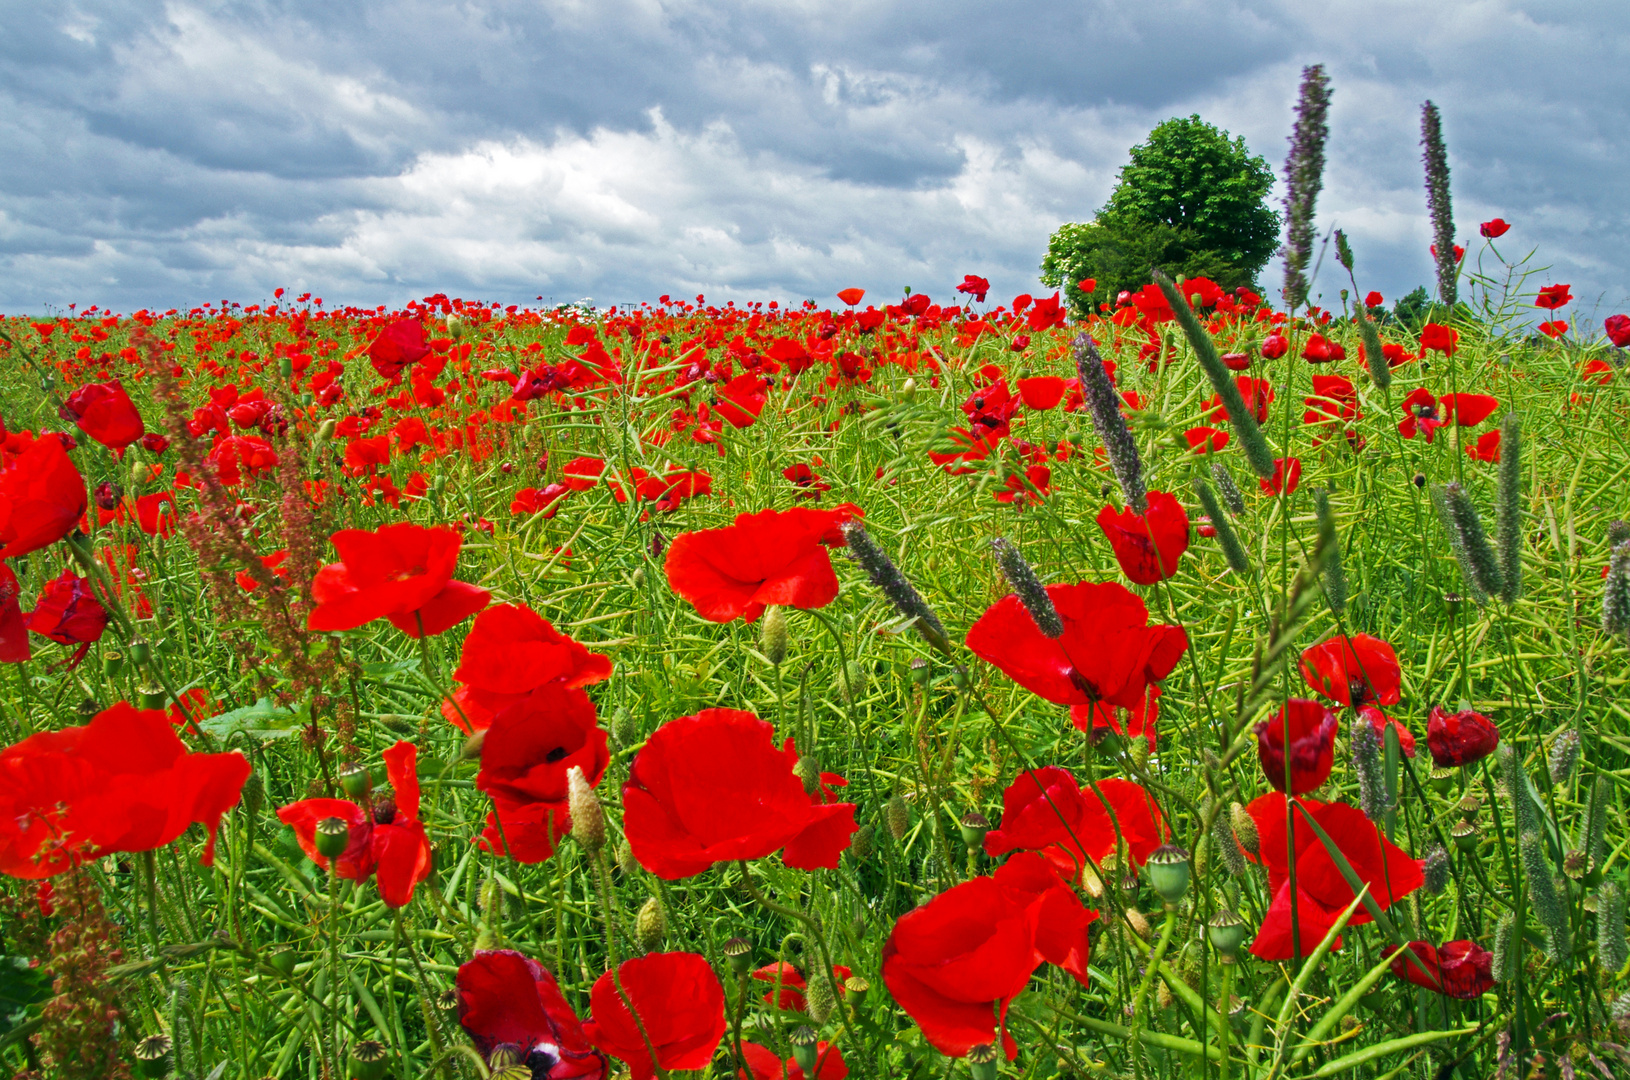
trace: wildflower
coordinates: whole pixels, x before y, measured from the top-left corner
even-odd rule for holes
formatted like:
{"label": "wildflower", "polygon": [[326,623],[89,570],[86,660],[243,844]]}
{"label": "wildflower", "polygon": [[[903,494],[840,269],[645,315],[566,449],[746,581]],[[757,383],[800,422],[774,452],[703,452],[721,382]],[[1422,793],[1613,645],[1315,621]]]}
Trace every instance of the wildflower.
{"label": "wildflower", "polygon": [[1358,633],[1350,637],[1337,636],[1302,652],[1301,671],[1306,682],[1317,693],[1340,704],[1350,706],[1356,710],[1365,705],[1391,705],[1400,702],[1401,674],[1395,651],[1389,644],[1368,634]]}
{"label": "wildflower", "polygon": [[81,474],[68,457],[61,441],[54,437],[41,437],[8,461],[0,473],[0,559],[16,558],[54,543],[73,531],[89,504],[87,486]]}
{"label": "wildflower", "polygon": [[1190,543],[1190,524],[1186,512],[1175,497],[1166,492],[1152,491],[1147,494],[1147,513],[1138,513],[1129,508],[1118,513],[1112,506],[1105,506],[1097,516],[1097,523],[1109,541],[1123,573],[1135,584],[1153,584],[1175,575],[1179,559]]}
{"label": "wildflower", "polygon": [[395,379],[409,366],[423,360],[431,351],[425,341],[423,327],[416,319],[400,318],[392,321],[367,348],[369,362],[383,379]]}
{"label": "wildflower", "polygon": [[102,637],[110,617],[90,587],[90,579],[76,575],[72,570],[64,570],[62,574],[48,582],[25,621],[28,629],[59,644],[78,647],[67,663],[68,668],[76,667],[83,660],[91,645]]}
{"label": "wildflower", "polygon": [[145,426],[139,413],[119,379],[104,383],[92,383],[81,386],[70,393],[58,412],[62,418],[76,424],[87,436],[120,454],[145,434]]}
{"label": "wildflower", "polygon": [[1287,309],[1294,312],[1306,302],[1308,285],[1306,275],[1312,252],[1315,204],[1321,187],[1328,127],[1326,122],[1331,96],[1328,79],[1321,64],[1303,68],[1297,108],[1297,119],[1285,165],[1286,195],[1285,199],[1286,241],[1283,251],[1285,266],[1284,297]]}
{"label": "wildflower", "polygon": [[990,284],[988,280],[968,273],[962,282],[956,286],[956,291],[962,293],[970,295],[975,302],[981,303],[985,302],[986,296],[990,289]]}
{"label": "wildflower", "polygon": [[1475,763],[1494,751],[1500,742],[1498,727],[1486,717],[1472,710],[1449,713],[1440,706],[1434,706],[1429,717],[1427,731],[1427,743],[1435,764],[1440,767],[1459,767]]}
{"label": "wildflower", "polygon": [[1441,303],[1452,309],[1457,299],[1456,265],[1463,250],[1453,243],[1454,231],[1450,187],[1450,173],[1442,134],[1440,113],[1435,104],[1428,100],[1422,107],[1422,139],[1428,207],[1433,227],[1434,242],[1432,252],[1437,263],[1438,294]]}
{"label": "wildflower", "polygon": [[1501,218],[1497,217],[1479,225],[1480,233],[1484,238],[1493,239],[1503,236],[1511,226]]}
{"label": "wildflower", "polygon": [[523,700],[528,695],[552,682],[569,689],[591,685],[610,677],[613,663],[605,655],[589,652],[585,646],[556,630],[552,624],[523,603],[493,605],[478,613],[462,647],[460,662],[452,676],[461,684],[443,706],[443,716],[468,734],[488,727],[498,712]]}
{"label": "wildflower", "polygon": [[457,971],[458,1020],[484,1059],[490,1058],[499,1047],[512,1047],[518,1063],[526,1067],[532,1076],[581,1080],[602,1080],[608,1070],[605,1058],[594,1049],[552,973],[537,962],[513,950],[478,950]]}
{"label": "wildflower", "polygon": [[1295,492],[1299,484],[1302,469],[1299,458],[1275,458],[1271,475],[1259,480],[1259,485],[1264,492],[1276,496],[1282,492],[1287,495]]}
{"label": "wildflower", "polygon": [[1269,784],[1281,791],[1286,790],[1287,778],[1286,756],[1288,746],[1289,760],[1288,778],[1291,794],[1301,794],[1318,788],[1328,778],[1334,763],[1334,742],[1338,726],[1336,715],[1320,702],[1304,699],[1291,699],[1283,706],[1278,715],[1256,726],[1260,762]]}
{"label": "wildflower", "polygon": [[984,851],[994,858],[1020,849],[1040,853],[1065,880],[1076,881],[1091,862],[1100,862],[1123,842],[1132,866],[1141,866],[1155,849],[1165,841],[1168,831],[1158,805],[1143,787],[1118,777],[1097,781],[1096,788],[1080,786],[1068,770],[1052,765],[1021,774],[1004,791],[1002,816],[998,827],[984,836]]}
{"label": "wildflower", "polygon": [[[803,992],[809,985],[801,972],[790,963],[778,962],[761,967],[752,973],[752,979],[772,983],[780,982],[779,996],[774,989],[762,996],[765,1003],[781,1009],[799,1012],[808,1012],[808,1003]],[[833,971],[840,994],[844,992],[843,983],[852,973],[852,969],[844,965],[834,965]]]}
{"label": "wildflower", "polygon": [[1534,303],[1536,307],[1553,311],[1566,305],[1573,300],[1569,284],[1556,284],[1543,287],[1539,290]]}
{"label": "wildflower", "polygon": [[456,529],[403,523],[384,526],[372,532],[353,529],[334,532],[331,540],[342,561],[321,567],[312,583],[311,592],[315,605],[307,619],[308,630],[350,630],[382,617],[411,638],[440,634],[484,608],[491,598],[488,590],[453,579],[462,538]]}
{"label": "wildflower", "polygon": [[1058,376],[1036,376],[1018,379],[1016,384],[1025,407],[1039,412],[1049,410],[1057,406],[1063,398],[1066,388],[1066,380]]}
{"label": "wildflower", "polygon": [[583,1025],[584,1032],[599,1050],[628,1063],[634,1080],[652,1080],[658,1067],[667,1071],[707,1069],[726,1029],[724,992],[710,964],[701,955],[685,952],[653,953],[621,962],[615,979],[609,970],[597,979],[590,993],[592,1018]]}
{"label": "wildflower", "polygon": [[556,677],[494,712],[481,745],[477,788],[491,796],[495,805],[483,837],[489,850],[505,852],[518,861],[532,864],[548,858],[570,825],[568,771],[581,768],[588,786],[599,785],[609,763],[608,735],[598,724],[595,708],[583,690],[567,686],[565,680]]}
{"label": "wildflower", "polygon": [[739,617],[753,623],[770,604],[808,609],[826,606],[838,593],[838,582],[823,540],[829,530],[848,516],[843,510],[823,511],[794,507],[786,511],[765,510],[755,514],[739,514],[730,527],[681,533],[668,548],[664,566],[671,589],[692,603],[703,618],[713,622],[728,622]]}
{"label": "wildflower", "polygon": [[812,1048],[815,1059],[814,1073],[806,1072],[793,1057],[783,1061],[772,1051],[750,1041],[743,1041],[741,1049],[747,1070],[737,1074],[744,1080],[845,1080],[849,1073],[840,1048],[821,1039]]}
{"label": "wildflower", "polygon": [[0,562],[0,663],[24,663],[31,658],[31,649],[27,633],[27,623],[20,607],[20,584],[13,570],[5,562]]}

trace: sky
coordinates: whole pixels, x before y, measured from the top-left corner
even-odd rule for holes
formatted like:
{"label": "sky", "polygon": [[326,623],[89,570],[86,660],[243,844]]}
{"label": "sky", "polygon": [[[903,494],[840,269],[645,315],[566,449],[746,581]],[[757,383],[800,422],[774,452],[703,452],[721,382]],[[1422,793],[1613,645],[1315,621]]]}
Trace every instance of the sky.
{"label": "sky", "polygon": [[[1302,66],[1325,63],[1334,92],[1319,229],[1343,228],[1355,248],[1359,286],[1394,298],[1432,279],[1419,141],[1419,107],[1430,97],[1443,111],[1458,238],[1479,258],[1478,222],[1498,216],[1513,224],[1498,251],[1536,271],[1526,287],[1568,282],[1586,320],[1630,309],[1630,41],[1621,3],[1493,0],[1263,2],[896,3],[889,0],[368,0],[0,1],[0,312],[37,312],[74,303],[124,311],[265,300],[276,287],[323,296],[330,306],[393,304],[437,292],[514,304],[592,299],[598,306],[704,294],[710,302],[819,299],[856,285],[882,303],[910,289],[946,300],[965,273],[990,278],[994,303],[1033,291],[1049,234],[1063,222],[1088,220],[1107,197],[1131,147],[1162,119],[1199,113],[1281,169]],[[1332,257],[1313,288],[1336,304]],[[1275,296],[1282,277],[1274,263],[1262,281]]]}

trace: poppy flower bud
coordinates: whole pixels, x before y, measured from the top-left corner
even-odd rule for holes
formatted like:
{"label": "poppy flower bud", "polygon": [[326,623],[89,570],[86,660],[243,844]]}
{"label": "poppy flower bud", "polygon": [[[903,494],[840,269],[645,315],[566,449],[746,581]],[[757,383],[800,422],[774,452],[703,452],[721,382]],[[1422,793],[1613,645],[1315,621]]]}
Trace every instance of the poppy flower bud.
{"label": "poppy flower bud", "polygon": [[466,738],[460,750],[460,756],[462,760],[478,760],[481,756],[489,728],[483,728],[476,731]]}
{"label": "poppy flower bud", "polygon": [[320,855],[329,859],[333,859],[345,853],[349,843],[349,824],[343,819],[335,817],[320,820],[315,827],[315,845]]}
{"label": "poppy flower bud", "polygon": [[1626,940],[1626,902],[1624,889],[1617,882],[1606,882],[1598,888],[1596,896],[1597,905],[1596,916],[1598,932],[1598,962],[1604,973],[1615,973],[1621,971],[1630,957],[1630,952]]}
{"label": "poppy flower bud", "polygon": [[636,938],[647,953],[659,950],[667,932],[667,919],[661,904],[655,897],[648,899],[639,911],[636,920]]}
{"label": "poppy flower bud", "polygon": [[820,792],[821,778],[821,772],[817,760],[811,755],[806,755],[799,758],[794,768],[794,772],[802,781],[806,794],[813,796]]}
{"label": "poppy flower bud", "polygon": [[1580,740],[1578,734],[1571,729],[1563,732],[1553,741],[1548,760],[1549,774],[1554,784],[1564,784],[1572,774],[1580,752]]}
{"label": "poppy flower bud", "polygon": [[1191,865],[1189,853],[1181,847],[1167,844],[1157,848],[1150,854],[1146,866],[1150,884],[1170,909],[1186,894],[1191,875]]}
{"label": "poppy flower bud", "polygon": [[884,806],[884,820],[890,834],[897,841],[902,840],[910,826],[910,812],[907,803],[899,794],[895,792]]}
{"label": "poppy flower bud", "polygon": [[353,799],[360,799],[369,794],[372,784],[372,779],[368,770],[358,762],[349,762],[339,767],[338,776],[342,790]]}
{"label": "poppy flower bud", "polygon": [[1244,944],[1249,932],[1246,922],[1236,913],[1231,910],[1225,909],[1218,912],[1210,921],[1207,932],[1210,942],[1220,955],[1224,963],[1233,963],[1239,950]]}
{"label": "poppy flower bud", "polygon": [[1474,822],[1463,820],[1454,825],[1450,831],[1450,837],[1460,851],[1469,853],[1475,851],[1479,845],[1481,839],[1479,829]]}
{"label": "poppy flower bud", "polygon": [[765,610],[761,625],[761,650],[773,666],[779,667],[785,660],[788,649],[788,632],[787,621],[783,608],[779,605],[768,605]]}
{"label": "poppy flower bud", "polygon": [[806,1024],[796,1029],[791,1035],[789,1040],[792,1048],[792,1055],[799,1068],[808,1076],[814,1076],[817,1062],[817,1032]]}
{"label": "poppy flower bud", "polygon": [[630,747],[639,741],[639,732],[632,713],[625,707],[619,707],[612,720],[612,732],[619,745],[625,748]]}
{"label": "poppy flower bud", "polygon": [[1424,887],[1429,895],[1441,895],[1449,884],[1451,870],[1447,851],[1441,845],[1435,845],[1424,861],[1422,867],[1424,879]]}
{"label": "poppy flower bud", "polygon": [[1129,929],[1139,937],[1148,941],[1153,935],[1153,929],[1147,917],[1136,908],[1128,907],[1124,909],[1126,922]]}
{"label": "poppy flower bud", "polygon": [[258,772],[251,771],[245,780],[241,790],[241,798],[245,811],[250,817],[254,817],[259,811],[262,805],[264,797],[264,784]]}
{"label": "poppy flower bud", "polygon": [[1258,831],[1254,820],[1244,806],[1234,801],[1229,807],[1229,820],[1233,833],[1241,848],[1254,857],[1260,855],[1260,844]]}
{"label": "poppy flower bud", "polygon": [[853,860],[858,863],[863,863],[868,860],[875,850],[875,828],[870,825],[863,825],[852,836],[849,852]]}
{"label": "poppy flower bud", "polygon": [[631,846],[624,840],[618,844],[616,851],[616,860],[619,871],[625,876],[633,876],[641,869],[637,859],[634,855]]}
{"label": "poppy flower bud", "polygon": [[322,421],[317,428],[314,438],[315,442],[325,442],[330,440],[334,437],[337,427],[337,419],[330,417]]}
{"label": "poppy flower bud", "polygon": [[296,965],[296,955],[293,949],[289,947],[281,947],[266,954],[266,962],[284,978],[293,977]]}
{"label": "poppy flower bud", "polygon": [[980,1044],[970,1049],[966,1057],[970,1067],[970,1074],[973,1080],[997,1080],[1000,1055],[994,1044]]}
{"label": "poppy flower bud", "polygon": [[992,546],[1000,571],[1040,631],[1047,637],[1056,640],[1062,636],[1064,628],[1054,605],[1037,575],[1015,546],[1003,537],[992,540]]}
{"label": "poppy flower bud", "polygon": [[733,937],[724,942],[723,951],[729,963],[732,971],[739,976],[747,974],[751,970],[752,960],[752,947],[748,941],[739,937]]}
{"label": "poppy flower bud", "polygon": [[152,651],[150,643],[143,639],[137,638],[130,643],[130,659],[136,666],[144,668],[150,664],[152,659]]}
{"label": "poppy flower bud", "polygon": [[592,852],[599,850],[604,844],[606,832],[604,812],[598,797],[588,782],[581,767],[573,765],[567,772],[568,786],[568,808],[573,838],[586,849]]}
{"label": "poppy flower bud", "polygon": [[847,703],[852,705],[856,703],[864,692],[866,681],[865,673],[857,662],[850,660],[845,664],[838,681],[839,692]]}
{"label": "poppy flower bud", "polygon": [[134,1055],[138,1063],[139,1070],[143,1076],[156,1078],[166,1076],[170,1067],[170,1057],[173,1046],[170,1036],[160,1033],[142,1039],[135,1048]]}
{"label": "poppy flower bud", "polygon": [[817,1023],[824,1023],[835,1013],[837,1006],[837,998],[831,972],[823,972],[818,964],[812,967],[806,990],[808,1013]]}
{"label": "poppy flower bud", "polygon": [[390,1055],[387,1047],[381,1042],[374,1040],[364,1040],[353,1045],[350,1052],[348,1064],[350,1077],[354,1080],[382,1080],[388,1071]]}
{"label": "poppy flower bud", "polygon": [[962,816],[959,821],[959,830],[964,844],[971,850],[982,850],[985,835],[992,829],[991,822],[983,815],[975,811],[970,811]]}

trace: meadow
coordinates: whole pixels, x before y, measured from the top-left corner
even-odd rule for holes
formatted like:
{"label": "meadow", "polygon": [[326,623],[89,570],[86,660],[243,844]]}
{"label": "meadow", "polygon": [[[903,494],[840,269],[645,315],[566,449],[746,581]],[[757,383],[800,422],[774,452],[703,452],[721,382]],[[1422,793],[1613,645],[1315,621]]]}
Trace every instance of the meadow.
{"label": "meadow", "polygon": [[1598,333],[1568,319],[1571,296],[1488,239],[1461,264],[1462,303],[1401,321],[1357,285],[1295,317],[1202,279],[1156,283],[1074,318],[1056,294],[996,301],[975,275],[942,292],[786,306],[669,298],[632,308],[536,310],[435,296],[395,309],[330,309],[312,295],[166,312],[79,311],[0,322],[0,805],[4,948],[0,1052],[18,1076],[637,1078],[1619,1076],[1629,1071],[1624,790],[1630,783],[1630,545],[1624,319]]}

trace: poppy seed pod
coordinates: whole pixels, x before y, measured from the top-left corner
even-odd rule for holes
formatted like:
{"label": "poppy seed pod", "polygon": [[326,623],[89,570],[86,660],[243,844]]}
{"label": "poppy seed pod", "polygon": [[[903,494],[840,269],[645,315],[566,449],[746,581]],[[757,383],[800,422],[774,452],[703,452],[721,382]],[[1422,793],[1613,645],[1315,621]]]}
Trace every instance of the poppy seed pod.
{"label": "poppy seed pod", "polygon": [[773,666],[779,667],[785,660],[788,649],[788,626],[784,609],[779,605],[768,605],[765,610],[761,625],[761,651]]}
{"label": "poppy seed pod", "polygon": [[739,937],[732,937],[724,943],[723,952],[731,968],[732,972],[739,976],[745,975],[750,971],[752,964],[752,945],[744,939]]}
{"label": "poppy seed pod", "polygon": [[910,825],[910,813],[908,805],[899,794],[895,792],[884,806],[884,820],[890,834],[896,841],[903,839]]}
{"label": "poppy seed pod", "polygon": [[1229,808],[1229,820],[1233,833],[1241,848],[1252,856],[1257,858],[1261,853],[1259,835],[1255,820],[1242,804],[1233,801]]}
{"label": "poppy seed pod", "polygon": [[970,850],[977,850],[982,848],[985,836],[991,829],[991,822],[983,815],[974,811],[970,811],[962,816],[959,821],[959,830],[964,843]]}
{"label": "poppy seed pod", "polygon": [[130,658],[132,663],[141,668],[147,667],[152,662],[152,648],[150,643],[144,639],[139,638],[130,642]]}
{"label": "poppy seed pod", "polygon": [[169,1036],[161,1033],[146,1037],[137,1044],[134,1053],[142,1076],[157,1078],[165,1076],[169,1072],[172,1041]]}
{"label": "poppy seed pod", "polygon": [[667,919],[661,903],[653,897],[648,899],[638,912],[636,923],[636,938],[647,953],[659,950],[667,932]]}
{"label": "poppy seed pod", "polygon": [[1476,823],[1464,820],[1455,824],[1450,831],[1451,838],[1460,851],[1469,853],[1475,851],[1480,843],[1480,833]]}
{"label": "poppy seed pod", "polygon": [[1186,895],[1191,875],[1191,863],[1189,853],[1181,847],[1167,844],[1157,848],[1150,854],[1146,866],[1150,884],[1170,909]]}
{"label": "poppy seed pod", "polygon": [[568,788],[568,810],[571,822],[571,832],[574,839],[590,852],[597,852],[605,843],[606,827],[603,809],[597,795],[588,782],[580,766],[572,766],[567,772]]}
{"label": "poppy seed pod", "polygon": [[1207,932],[1210,942],[1221,956],[1224,963],[1233,963],[1239,950],[1244,944],[1249,932],[1247,924],[1239,915],[1231,910],[1225,909],[1218,912],[1210,921]]}
{"label": "poppy seed pod", "polygon": [[968,1051],[967,1058],[970,1069],[970,1076],[975,1080],[997,1080],[1000,1055],[994,1044],[979,1044]]}
{"label": "poppy seed pod", "polygon": [[807,1075],[814,1075],[817,1062],[817,1032],[805,1024],[796,1029],[789,1038],[792,1049],[792,1055],[799,1068]]}
{"label": "poppy seed pod", "polygon": [[369,794],[372,784],[372,779],[368,770],[358,762],[350,762],[341,766],[338,772],[339,783],[343,791],[353,799],[361,799]]}
{"label": "poppy seed pod", "polygon": [[1475,794],[1466,793],[1457,804],[1457,808],[1466,822],[1475,823],[1478,817],[1482,803],[1481,798]]}
{"label": "poppy seed pod", "polygon": [[102,659],[104,675],[109,678],[115,678],[125,666],[125,656],[118,651],[104,653]]}
{"label": "poppy seed pod", "polygon": [[382,1080],[388,1070],[390,1054],[388,1048],[381,1042],[374,1040],[365,1040],[352,1045],[348,1063],[350,1075],[354,1080]]}
{"label": "poppy seed pod", "polygon": [[1441,795],[1447,795],[1454,787],[1455,769],[1443,766],[1436,766],[1431,771],[1428,778],[1428,784],[1436,792]]}
{"label": "poppy seed pod", "polygon": [[331,817],[320,820],[315,827],[315,845],[320,855],[329,859],[334,859],[343,854],[348,847],[350,826],[343,818]]}
{"label": "poppy seed pod", "polygon": [[851,976],[844,981],[844,989],[846,997],[857,1009],[864,1004],[865,998],[870,989],[870,984],[868,980],[860,976]]}

